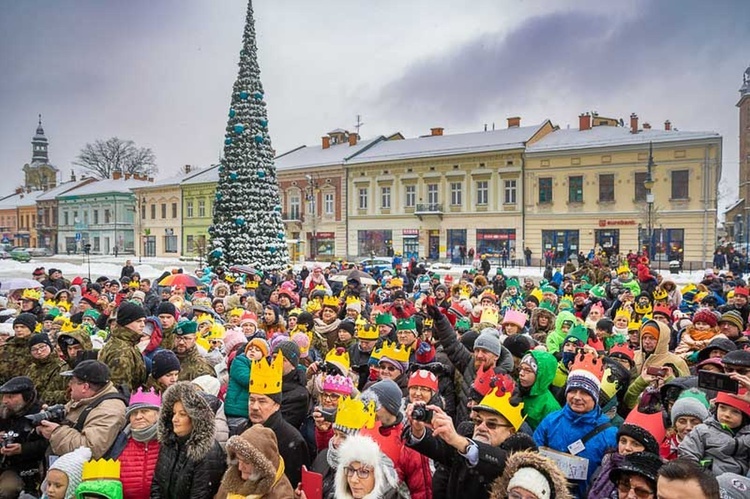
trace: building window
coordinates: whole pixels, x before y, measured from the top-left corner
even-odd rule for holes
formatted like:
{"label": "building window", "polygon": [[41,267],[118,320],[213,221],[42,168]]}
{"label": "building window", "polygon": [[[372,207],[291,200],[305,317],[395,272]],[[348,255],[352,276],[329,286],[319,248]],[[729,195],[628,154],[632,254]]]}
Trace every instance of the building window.
{"label": "building window", "polygon": [[66,210],[64,213],[63,211],[63,221],[65,222],[62,224],[66,226],[69,225],[69,214]]}
{"label": "building window", "polygon": [[582,190],[583,186],[583,176],[572,176],[568,178],[569,184],[569,203],[583,203],[583,194]]}
{"label": "building window", "polygon": [[189,218],[193,218],[194,214],[193,203],[193,201],[187,201],[186,204],[186,217]]}
{"label": "building window", "polygon": [[172,235],[170,236],[165,236],[164,241],[165,253],[177,253],[177,236]]}
{"label": "building window", "polygon": [[415,207],[416,203],[416,185],[406,185],[405,188],[405,207],[410,208]]}
{"label": "building window", "polygon": [[325,215],[329,216],[333,216],[335,208],[334,207],[334,193],[324,193],[324,205]]}
{"label": "building window", "polygon": [[671,172],[672,182],[672,186],[671,199],[680,200],[684,200],[689,198],[689,170],[679,170]]}
{"label": "building window", "polygon": [[141,219],[146,219],[146,211],[147,207],[145,202],[142,202],[141,205]]}
{"label": "building window", "polygon": [[381,188],[381,209],[391,209],[391,187],[387,186]]}
{"label": "building window", "polygon": [[162,219],[166,219],[167,217],[167,205],[166,203],[162,203],[161,206],[161,217]]}
{"label": "building window", "polygon": [[451,206],[458,206],[462,205],[462,182],[453,182],[450,184],[451,194]]}
{"label": "building window", "polygon": [[150,207],[150,217],[153,221],[156,217],[156,206],[155,204],[151,204]]}
{"label": "building window", "polygon": [[186,249],[187,253],[192,253],[195,251],[194,236],[192,235],[187,235],[186,240]]}
{"label": "building window", "polygon": [[615,183],[614,174],[599,174],[599,202],[614,202],[615,198]]}
{"label": "building window", "polygon": [[109,209],[105,209],[104,214],[105,224],[107,224],[111,223],[111,213]]}
{"label": "building window", "polygon": [[488,191],[489,193],[488,185],[488,181],[477,181],[476,185],[477,189],[476,204],[479,205],[488,205]]}
{"label": "building window", "polygon": [[171,204],[172,212],[172,217],[173,219],[177,219],[178,217],[177,212],[178,214],[178,207],[177,203],[173,203]]}
{"label": "building window", "polygon": [[517,180],[505,180],[504,183],[504,204],[516,204],[517,200]]}
{"label": "building window", "polygon": [[98,237],[93,237],[93,251],[95,252],[99,252],[101,251],[100,246],[100,237],[96,236]]}
{"label": "building window", "polygon": [[93,221],[94,225],[98,225],[99,223],[99,211],[97,210],[93,210]]}
{"label": "building window", "polygon": [[647,178],[647,172],[636,172],[634,176],[634,200],[638,202],[646,202],[647,190],[644,184]]}
{"label": "building window", "polygon": [[206,201],[202,199],[198,201],[198,217],[202,218],[206,216],[205,202]]}
{"label": "building window", "polygon": [[290,212],[291,220],[300,220],[300,205],[301,201],[299,195],[291,195],[290,198]]}
{"label": "building window", "polygon": [[429,205],[436,205],[439,203],[438,188],[438,184],[427,184],[427,201]]}
{"label": "building window", "polygon": [[360,210],[366,210],[368,206],[368,192],[367,188],[359,188],[358,193],[358,206]]}
{"label": "building window", "polygon": [[539,179],[539,204],[552,203],[553,200],[552,195],[552,178],[547,177]]}

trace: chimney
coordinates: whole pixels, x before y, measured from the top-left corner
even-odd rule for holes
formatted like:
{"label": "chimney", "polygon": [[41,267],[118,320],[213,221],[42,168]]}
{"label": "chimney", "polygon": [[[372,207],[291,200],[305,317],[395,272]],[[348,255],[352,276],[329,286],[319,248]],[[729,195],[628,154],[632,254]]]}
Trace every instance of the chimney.
{"label": "chimney", "polygon": [[348,135],[348,142],[350,146],[354,146],[357,144],[358,138],[358,134],[354,133]]}
{"label": "chimney", "polygon": [[591,125],[592,121],[591,116],[587,111],[587,113],[583,113],[579,115],[579,131],[582,131],[589,130],[593,127]]}
{"label": "chimney", "polygon": [[125,173],[125,181],[130,180],[132,175],[129,173]]}
{"label": "chimney", "polygon": [[154,180],[154,178],[152,177],[147,177],[147,181],[149,182],[153,182]]}
{"label": "chimney", "polygon": [[444,128],[440,127],[435,127],[430,129],[431,131],[431,136],[442,136],[443,134]]}
{"label": "chimney", "polygon": [[633,113],[631,113],[630,119],[630,123],[631,133],[635,134],[638,133],[639,128],[638,127],[638,118],[637,114]]}
{"label": "chimney", "polygon": [[322,139],[322,149],[326,149],[330,148],[330,136],[323,136]]}
{"label": "chimney", "polygon": [[664,130],[667,131],[671,131],[672,129],[671,123],[670,120],[666,120],[664,124]]}
{"label": "chimney", "polygon": [[118,180],[122,178],[122,174],[121,170],[116,170],[112,172],[112,179],[114,180]]}
{"label": "chimney", "polygon": [[519,117],[508,117],[507,120],[507,124],[508,128],[515,128],[520,127],[521,118]]}
{"label": "chimney", "polygon": [[184,166],[184,170],[186,174],[188,174],[190,173],[192,168],[191,165],[187,164]]}
{"label": "chimney", "polygon": [[651,129],[651,127],[650,123],[646,122],[644,122],[643,127],[644,130],[649,129]]}
{"label": "chimney", "polygon": [[71,171],[71,175],[70,179],[73,183],[74,182],[76,181],[76,177],[75,172],[72,168]]}

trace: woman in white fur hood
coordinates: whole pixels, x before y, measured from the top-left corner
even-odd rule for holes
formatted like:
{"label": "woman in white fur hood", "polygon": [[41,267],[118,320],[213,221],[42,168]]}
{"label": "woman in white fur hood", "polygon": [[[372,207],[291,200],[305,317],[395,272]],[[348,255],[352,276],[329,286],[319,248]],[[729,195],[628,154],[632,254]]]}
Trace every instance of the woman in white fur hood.
{"label": "woman in white fur hood", "polygon": [[376,442],[369,437],[361,435],[354,435],[347,438],[338,449],[338,465],[335,478],[335,498],[340,499],[397,499],[409,496],[400,494],[399,487],[399,479],[391,461],[380,449]]}

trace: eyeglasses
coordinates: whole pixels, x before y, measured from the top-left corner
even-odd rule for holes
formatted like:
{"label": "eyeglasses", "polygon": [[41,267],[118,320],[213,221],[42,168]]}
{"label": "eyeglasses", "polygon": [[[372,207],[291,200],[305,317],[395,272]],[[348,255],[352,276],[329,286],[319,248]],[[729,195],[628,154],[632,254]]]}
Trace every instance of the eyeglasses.
{"label": "eyeglasses", "polygon": [[654,492],[642,487],[633,487],[629,480],[622,479],[617,482],[617,486],[618,490],[621,494],[628,494],[632,490],[635,494],[638,499],[647,499],[654,496]]}
{"label": "eyeglasses", "polygon": [[519,368],[519,372],[522,372],[528,374],[535,374],[535,372],[532,368],[523,366],[522,366],[520,367]]}
{"label": "eyeglasses", "polygon": [[368,478],[372,472],[369,468],[361,467],[356,469],[346,465],[345,470],[347,478],[352,478],[356,474],[358,478],[363,480]]}
{"label": "eyeglasses", "polygon": [[505,424],[494,421],[485,420],[479,417],[472,417],[471,420],[475,426],[475,427],[479,427],[483,424],[491,431],[495,430],[499,428],[509,428],[513,426],[509,424]]}
{"label": "eyeglasses", "polygon": [[321,392],[321,399],[325,400],[329,400],[333,401],[338,400],[341,396],[340,394],[336,393],[327,392],[323,392],[322,394]]}
{"label": "eyeglasses", "polygon": [[418,386],[414,385],[416,386],[410,386],[407,390],[412,391],[424,393],[432,393],[432,391],[430,388],[422,386]]}
{"label": "eyeglasses", "polygon": [[195,340],[195,336],[177,336],[174,339],[175,344],[180,342],[185,343]]}
{"label": "eyeglasses", "polygon": [[744,368],[737,368],[725,365],[724,368],[724,372],[727,374],[735,373],[741,375],[748,375],[749,372],[750,374],[750,369]]}
{"label": "eyeglasses", "polygon": [[45,348],[49,348],[49,346],[45,344],[41,344],[35,346],[30,349],[31,353],[38,353],[44,351]]}
{"label": "eyeglasses", "polygon": [[380,364],[379,367],[381,370],[385,370],[391,372],[395,372],[400,370],[396,367],[390,364]]}

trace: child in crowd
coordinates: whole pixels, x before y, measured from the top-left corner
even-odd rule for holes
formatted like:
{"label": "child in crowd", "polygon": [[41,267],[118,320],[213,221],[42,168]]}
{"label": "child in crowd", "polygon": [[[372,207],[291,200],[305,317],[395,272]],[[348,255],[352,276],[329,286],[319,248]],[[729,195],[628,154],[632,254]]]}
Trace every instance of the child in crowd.
{"label": "child in crowd", "polygon": [[705,393],[694,387],[683,392],[678,398],[673,405],[670,412],[670,418],[672,425],[667,431],[665,439],[661,442],[659,452],[662,458],[666,460],[672,460],[678,458],[678,448],[680,444],[688,434],[710,416],[709,409],[709,404]]}
{"label": "child in crowd", "polygon": [[84,463],[91,459],[91,449],[84,447],[79,448],[58,458],[51,466],[42,485],[42,499],[74,499],[76,489],[82,479],[83,467]]}
{"label": "child in crowd", "polygon": [[706,347],[713,338],[720,334],[717,323],[718,321],[716,314],[708,309],[699,309],[693,316],[693,324],[686,327],[682,334],[679,344],[675,350],[675,354],[684,357],[689,356],[692,352],[696,352]]}

